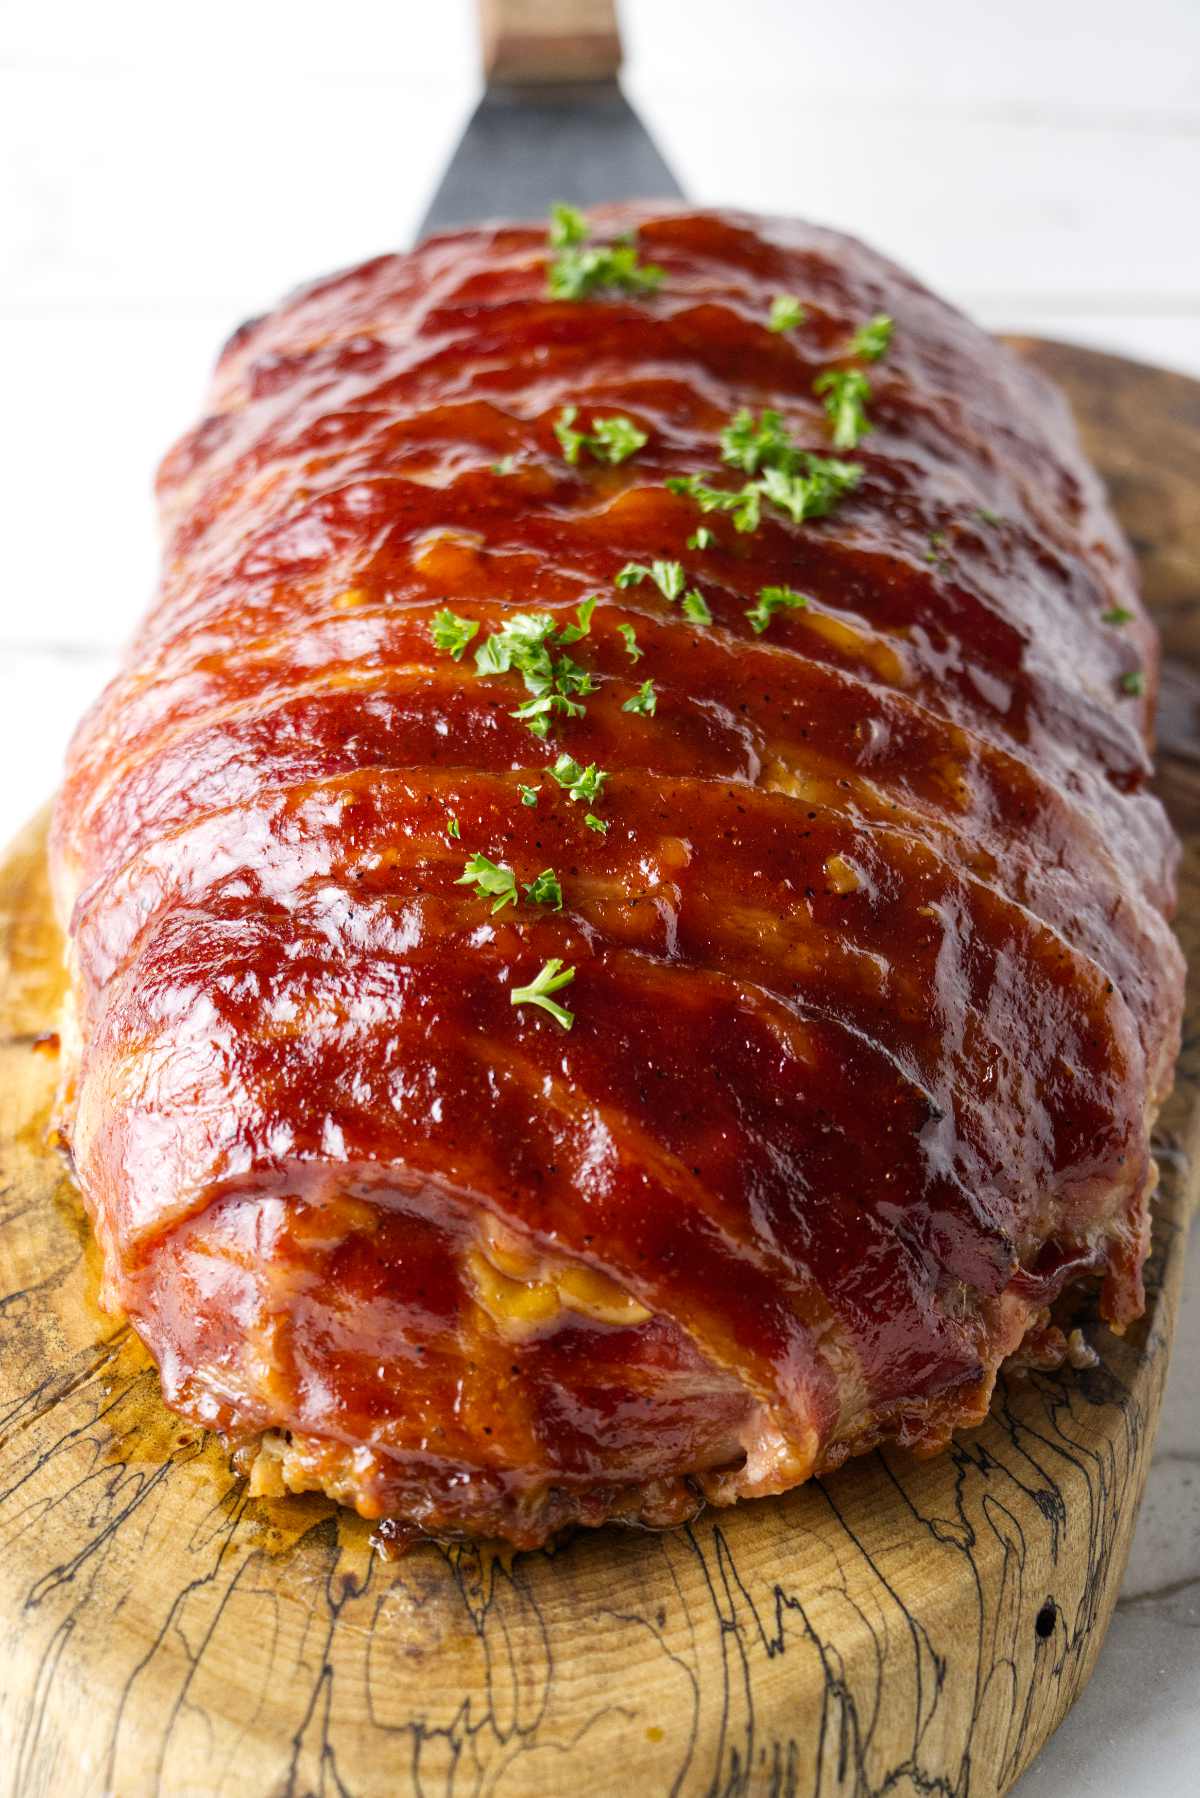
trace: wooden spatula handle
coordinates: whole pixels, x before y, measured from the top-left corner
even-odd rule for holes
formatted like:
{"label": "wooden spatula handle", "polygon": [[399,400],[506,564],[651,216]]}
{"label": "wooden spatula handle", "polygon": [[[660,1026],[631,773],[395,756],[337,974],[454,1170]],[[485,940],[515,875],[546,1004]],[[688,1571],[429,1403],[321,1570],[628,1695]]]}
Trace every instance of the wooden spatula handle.
{"label": "wooden spatula handle", "polygon": [[621,47],[614,0],[479,0],[484,70],[489,81],[512,83],[603,80],[615,75],[621,63]]}

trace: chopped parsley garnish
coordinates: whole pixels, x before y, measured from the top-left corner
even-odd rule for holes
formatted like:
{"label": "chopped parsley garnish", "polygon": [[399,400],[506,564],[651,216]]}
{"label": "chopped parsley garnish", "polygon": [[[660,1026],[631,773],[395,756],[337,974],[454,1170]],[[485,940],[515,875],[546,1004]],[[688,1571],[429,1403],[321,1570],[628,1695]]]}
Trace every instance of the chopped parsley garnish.
{"label": "chopped parsley garnish", "polygon": [[778,611],[803,608],[809,604],[809,597],[786,586],[765,586],[760,590],[757,602],[747,609],[745,615],[756,634],[763,634],[768,627],[771,617]]}
{"label": "chopped parsley garnish", "polygon": [[481,676],[515,671],[521,674],[530,697],[511,713],[543,741],[548,734],[550,715],[556,711],[570,717],[582,715],[583,708],[573,696],[594,691],[592,676],[567,655],[552,656],[549,645],[554,639],[554,617],[549,614],[514,614],[475,651],[476,669]]}
{"label": "chopped parsley garnish", "polygon": [[518,783],[518,788],[522,805],[531,808],[536,807],[541,786],[535,787],[522,783]]}
{"label": "chopped parsley garnish", "polygon": [[712,622],[712,614],[701,594],[695,589],[691,589],[682,596],[681,607],[684,614],[692,623],[708,624]]}
{"label": "chopped parsley garnish", "polygon": [[576,208],[559,203],[552,207],[548,239],[553,254],[547,266],[548,288],[552,298],[563,300],[584,300],[608,290],[632,294],[654,292],[662,282],[665,272],[655,265],[639,263],[635,245],[629,237],[619,237],[609,245],[590,244],[587,220]]}
{"label": "chopped parsley garnish", "polygon": [[764,409],[757,423],[750,409],[742,408],[720,434],[722,461],[751,475],[757,474],[765,467],[792,467],[796,453],[780,414],[771,408]]}
{"label": "chopped parsley garnish", "polygon": [[751,481],[738,490],[719,489],[712,486],[700,475],[669,478],[665,483],[667,490],[675,494],[692,498],[702,512],[724,511],[731,514],[735,529],[741,533],[754,531],[758,528],[761,514],[759,485]]}
{"label": "chopped parsley garnish", "polygon": [[508,476],[514,473],[516,468],[516,459],[514,455],[508,454],[490,466],[490,472],[499,476]]}
{"label": "chopped parsley garnish", "polygon": [[982,523],[989,526],[1000,526],[1003,522],[1001,515],[988,508],[981,507],[976,510],[975,516]]}
{"label": "chopped parsley garnish", "polygon": [[588,227],[584,215],[575,207],[563,202],[556,202],[551,205],[550,212],[551,217],[548,235],[551,248],[564,248],[585,242],[588,235]]}
{"label": "chopped parsley garnish", "polygon": [[704,551],[710,548],[715,541],[715,535],[708,526],[702,526],[687,537],[686,546],[690,550]]}
{"label": "chopped parsley garnish", "polygon": [[606,834],[609,827],[607,822],[603,821],[593,813],[589,812],[584,816],[584,822],[587,827],[600,834]]}
{"label": "chopped parsley garnish", "polygon": [[840,450],[853,448],[873,428],[866,415],[865,404],[870,397],[871,387],[867,376],[859,369],[827,369],[817,376],[812,386],[816,395],[824,395],[824,408],[833,426],[833,445]]}
{"label": "chopped parsley garnish", "polygon": [[930,534],[928,540],[928,547],[925,558],[927,562],[934,563],[943,558],[943,550],[946,539],[946,532],[938,530]]}
{"label": "chopped parsley garnish", "polygon": [[534,980],[525,986],[512,988],[509,1001],[513,1006],[533,1004],[548,1012],[566,1031],[571,1029],[575,1015],[548,996],[568,985],[575,979],[575,967],[564,968],[561,958],[553,957],[546,961]]}
{"label": "chopped parsley garnish", "polygon": [[623,704],[621,709],[625,712],[635,714],[654,715],[657,707],[657,695],[653,679],[646,679],[632,697]]}
{"label": "chopped parsley garnish", "polygon": [[531,903],[561,911],[563,903],[562,889],[557,876],[552,868],[547,868],[538,875],[534,881],[525,885],[524,892]]}
{"label": "chopped parsley garnish", "polygon": [[516,904],[518,896],[515,876],[512,870],[492,862],[487,856],[477,853],[466,861],[463,873],[454,884],[475,885],[480,896],[493,896],[495,901],[491,908],[493,915],[509,904]]}
{"label": "chopped parsley garnish", "polygon": [[847,354],[869,361],[879,360],[889,348],[894,328],[894,321],[887,314],[877,314],[858,329],[851,339],[847,349]]}
{"label": "chopped parsley garnish", "polygon": [[1114,626],[1121,626],[1131,621],[1135,615],[1130,609],[1117,605],[1107,610],[1101,614],[1102,622]]}
{"label": "chopped parsley garnish", "polygon": [[598,601],[598,596],[592,596],[579,604],[576,611],[577,623],[573,625],[566,625],[558,632],[557,641],[564,645],[571,644],[590,634],[591,619]]}
{"label": "chopped parsley garnish", "polygon": [[1121,677],[1120,688],[1126,695],[1139,696],[1145,692],[1145,675],[1143,670],[1137,670],[1128,672]]}
{"label": "chopped parsley garnish", "polygon": [[460,826],[456,816],[453,814],[447,814],[447,821],[446,826],[447,834],[451,839],[459,840],[461,836]]}
{"label": "chopped parsley garnish", "polygon": [[859,465],[813,454],[791,441],[779,413],[767,407],[757,421],[748,409],[742,409],[720,434],[722,460],[754,477],[736,491],[713,488],[699,474],[667,480],[667,490],[693,498],[702,511],[729,511],[739,533],[758,529],[763,497],[798,523],[827,514],[842,496],[857,484],[863,472]]}
{"label": "chopped parsley garnish", "polygon": [[788,514],[796,524],[826,516],[842,496],[857,485],[863,472],[860,465],[805,453],[802,457],[805,473],[788,473],[778,468],[767,468],[760,485],[763,493],[771,503]]}
{"label": "chopped parsley garnish", "polygon": [[626,651],[632,661],[643,658],[644,651],[639,647],[634,627],[626,622],[617,625],[618,632],[624,640]]}
{"label": "chopped parsley garnish", "polygon": [[595,763],[584,766],[564,751],[546,771],[560,786],[567,790],[569,797],[576,801],[599,801],[603,787],[608,778],[607,772],[598,768]]}
{"label": "chopped parsley garnish", "polygon": [[567,463],[573,466],[578,464],[581,449],[586,449],[595,460],[617,465],[623,463],[648,441],[648,435],[626,417],[619,415],[608,418],[593,418],[591,432],[578,431],[573,428],[579,408],[571,404],[562,410],[554,429]]}
{"label": "chopped parsley garnish", "polygon": [[479,626],[477,621],[461,617],[448,608],[443,608],[434,614],[429,626],[429,634],[435,648],[449,653],[456,662],[460,660],[467,646],[478,632]]}
{"label": "chopped parsley garnish", "polygon": [[773,298],[768,321],[768,329],[776,333],[781,333],[803,324],[806,319],[806,311],[800,301],[791,295],[779,294]]}
{"label": "chopped parsley garnish", "polygon": [[656,560],[650,566],[631,562],[625,564],[615,577],[615,583],[618,588],[625,589],[648,579],[654,583],[665,598],[672,601],[682,596],[686,583],[686,576],[682,565],[678,561]]}

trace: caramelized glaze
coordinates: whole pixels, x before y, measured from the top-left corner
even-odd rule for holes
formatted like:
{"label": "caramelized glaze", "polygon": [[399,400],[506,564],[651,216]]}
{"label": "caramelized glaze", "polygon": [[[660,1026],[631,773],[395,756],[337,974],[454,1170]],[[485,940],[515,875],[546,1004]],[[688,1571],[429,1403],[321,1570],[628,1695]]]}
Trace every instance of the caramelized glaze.
{"label": "caramelized glaze", "polygon": [[[107,1288],[155,1354],[170,1404],[261,1452],[259,1489],[320,1488],[372,1515],[535,1543],[570,1521],[674,1522],[698,1502],[779,1490],[887,1436],[930,1450],[983,1414],[997,1370],[1067,1281],[1101,1273],[1105,1313],[1118,1327],[1138,1312],[1152,1167],[1147,1134],[1177,1048],[1183,972],[1169,926],[1175,845],[1146,784],[1156,648],[1119,535],[1057,395],[960,316],[864,247],[815,228],[739,215],[622,209],[596,214],[599,230],[631,229],[667,278],[653,296],[550,301],[540,227],[479,227],[319,282],[237,333],[219,361],[210,413],[162,464],[163,586],[120,674],[77,733],[53,837],[57,900],[70,931],[74,997],[63,1104],[78,1177],[104,1252]],[[876,364],[861,483],[827,518],[797,526],[769,507],[753,534],[712,515],[713,548],[684,549],[701,515],[664,481],[694,471],[723,486],[717,436],[739,407],[776,407],[804,446],[828,454],[828,423],[811,384],[868,316],[894,316],[892,349]],[[519,610],[568,621],[594,595],[590,634],[571,649],[598,689],[543,745],[511,714],[524,689],[436,651],[428,626],[443,605],[491,630]],[[565,463],[553,426],[566,406],[633,419],[648,443],[620,467]],[[492,908],[457,877],[475,851],[533,878],[557,870],[564,909]],[[618,569],[679,558],[713,614],[697,626],[648,583],[617,590]],[[509,996],[553,956],[574,968],[571,1032]],[[544,768],[562,751],[609,770],[600,835]],[[755,636],[745,610],[769,583],[809,596]],[[765,323],[777,292],[803,300],[806,324],[774,334]],[[646,677],[658,692],[653,716],[622,710]]]}

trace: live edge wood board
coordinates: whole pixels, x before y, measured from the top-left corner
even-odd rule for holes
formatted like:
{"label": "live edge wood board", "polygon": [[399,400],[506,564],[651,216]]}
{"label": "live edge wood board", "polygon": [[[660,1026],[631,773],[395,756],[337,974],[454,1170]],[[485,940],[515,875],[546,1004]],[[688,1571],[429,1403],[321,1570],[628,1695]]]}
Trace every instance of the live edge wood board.
{"label": "live edge wood board", "polygon": [[[557,1551],[508,1558],[483,1548],[424,1545],[396,1564],[375,1556],[366,1524],[320,1499],[252,1502],[218,1446],[164,1410],[149,1361],[127,1327],[96,1309],[94,1255],[73,1191],[44,1139],[56,1064],[34,1041],[55,1024],[60,948],[48,915],[42,819],[14,845],[0,873],[0,1793],[12,1798],[209,1794],[452,1795],[603,1794],[992,1794],[1007,1789],[1058,1722],[1090,1674],[1117,1593],[1152,1444],[1181,1274],[1200,1081],[1200,1001],[1192,990],[1178,1085],[1159,1127],[1161,1182],[1144,1320],[1122,1341],[1103,1331],[1086,1301],[1079,1317],[1101,1365],[1002,1381],[988,1424],[929,1463],[891,1452],[869,1456],[784,1498],[709,1513],[676,1533],[585,1532]],[[1161,788],[1186,845],[1179,927],[1194,968],[1200,960],[1200,491],[1200,383],[1053,343],[1016,345],[1064,385],[1138,553],[1171,661],[1164,696]]]}

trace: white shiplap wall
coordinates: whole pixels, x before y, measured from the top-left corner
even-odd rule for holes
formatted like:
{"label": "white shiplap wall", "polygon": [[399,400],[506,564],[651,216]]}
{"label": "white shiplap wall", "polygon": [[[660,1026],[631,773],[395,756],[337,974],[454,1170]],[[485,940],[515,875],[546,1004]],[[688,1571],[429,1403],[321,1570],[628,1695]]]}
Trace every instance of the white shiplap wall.
{"label": "white shiplap wall", "polygon": [[[149,483],[159,454],[196,414],[213,354],[229,329],[301,279],[407,241],[475,96],[471,0],[209,0],[196,8],[155,0],[0,0],[0,704],[0,839],[53,789],[67,734],[151,594],[155,554]],[[805,0],[626,0],[627,87],[694,197],[812,215],[870,239],[990,325],[1076,339],[1200,374],[1200,0],[854,0],[835,8]],[[1137,1592],[1178,1571],[1141,1530],[1132,1587],[1091,1690],[1026,1783],[1039,1792],[1182,1794],[1200,1789],[1198,1618],[1153,1621]],[[1178,1390],[1164,1442],[1180,1441],[1156,1467],[1146,1511],[1173,1541],[1190,1502],[1168,1479],[1196,1463],[1196,1427]]]}

